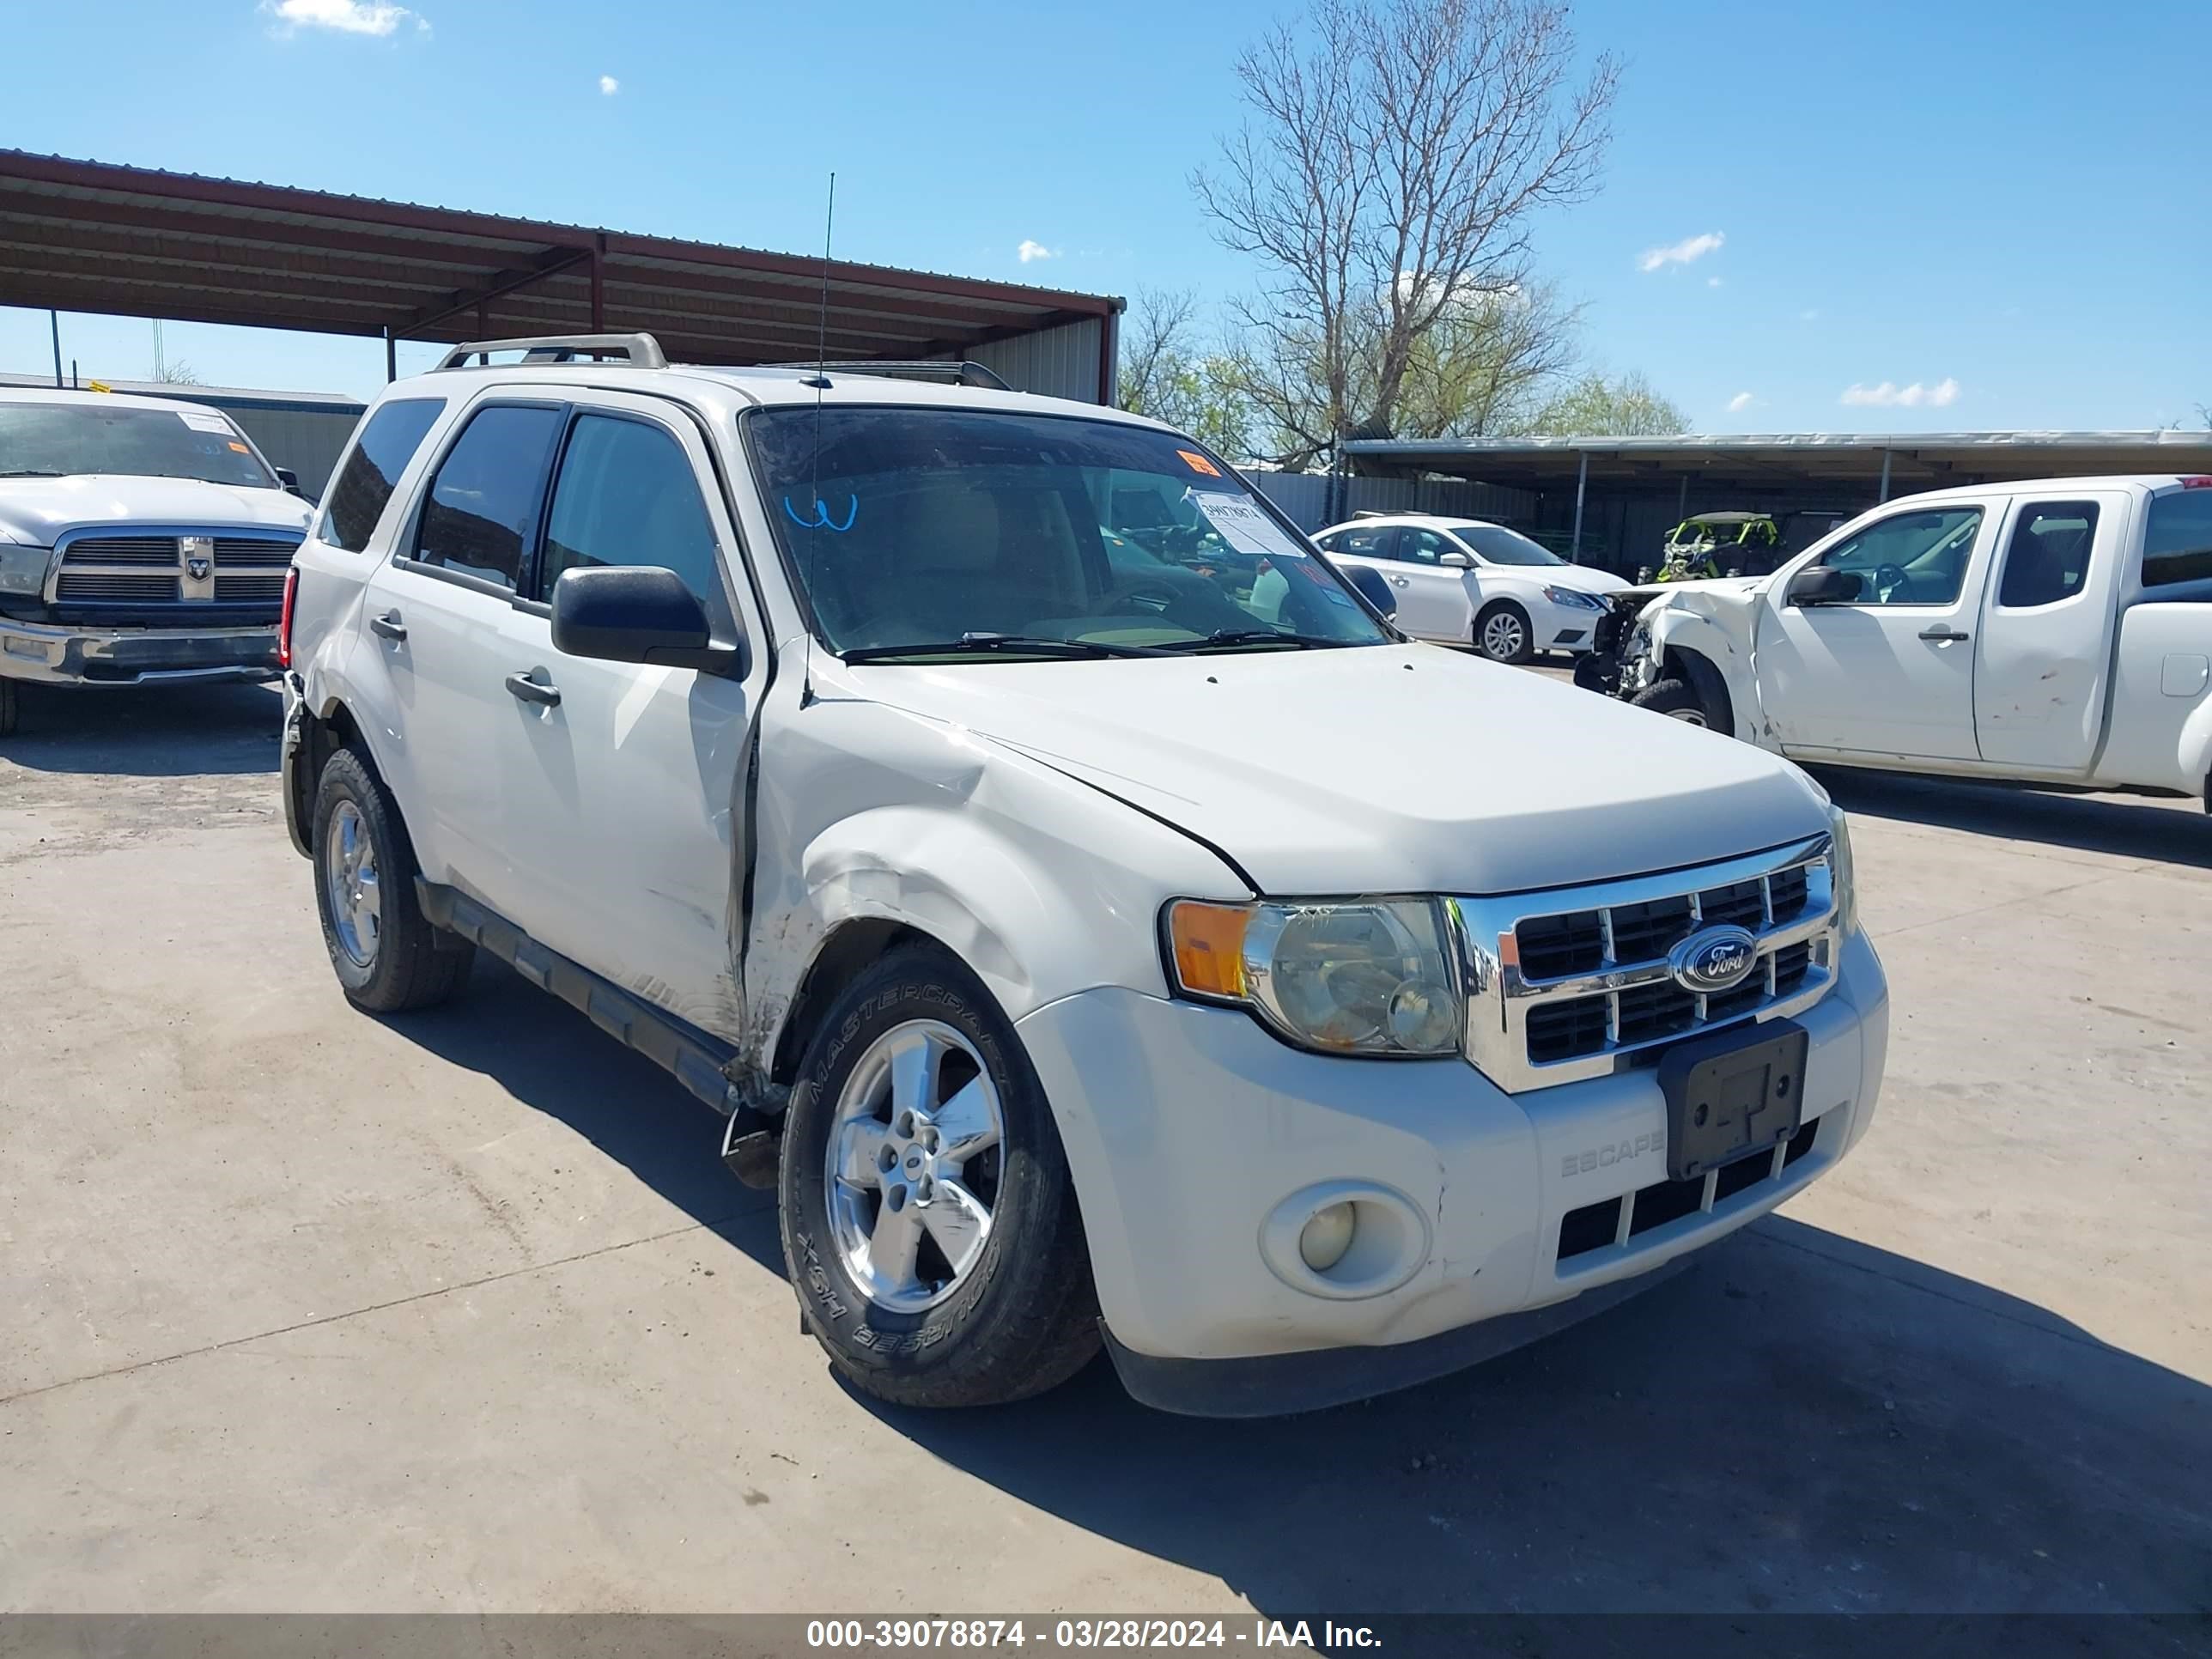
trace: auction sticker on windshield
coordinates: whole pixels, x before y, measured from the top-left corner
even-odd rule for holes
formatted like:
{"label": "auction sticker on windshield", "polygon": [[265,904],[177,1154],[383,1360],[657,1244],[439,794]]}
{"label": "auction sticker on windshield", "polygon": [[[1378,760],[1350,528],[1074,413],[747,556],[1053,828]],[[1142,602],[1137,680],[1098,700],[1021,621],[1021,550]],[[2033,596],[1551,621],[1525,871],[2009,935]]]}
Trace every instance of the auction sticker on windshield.
{"label": "auction sticker on windshield", "polygon": [[189,428],[193,430],[222,435],[228,437],[231,435],[232,428],[225,418],[218,415],[205,414],[190,410],[179,411],[179,419]]}
{"label": "auction sticker on windshield", "polygon": [[1198,511],[1224,540],[1238,551],[1251,556],[1304,558],[1307,553],[1248,496],[1200,490],[1194,487],[1187,489],[1183,499]]}

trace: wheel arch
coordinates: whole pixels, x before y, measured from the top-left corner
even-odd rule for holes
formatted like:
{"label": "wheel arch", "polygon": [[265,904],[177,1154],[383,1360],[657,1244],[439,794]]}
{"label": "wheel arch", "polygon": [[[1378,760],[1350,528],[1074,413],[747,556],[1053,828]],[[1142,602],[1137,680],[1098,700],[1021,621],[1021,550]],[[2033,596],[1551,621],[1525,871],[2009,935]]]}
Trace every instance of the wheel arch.
{"label": "wheel arch", "polygon": [[823,939],[797,981],[772,1045],[767,1072],[770,1082],[785,1089],[795,1082],[805,1049],[823,1017],[842,993],[873,963],[903,945],[927,944],[956,956],[938,938],[910,921],[885,915],[855,915],[834,927]]}
{"label": "wheel arch", "polygon": [[1662,678],[1680,678],[1690,684],[1697,692],[1705,709],[1710,729],[1735,736],[1737,729],[1734,704],[1726,678],[1710,659],[1694,647],[1671,644],[1663,648],[1661,659]]}

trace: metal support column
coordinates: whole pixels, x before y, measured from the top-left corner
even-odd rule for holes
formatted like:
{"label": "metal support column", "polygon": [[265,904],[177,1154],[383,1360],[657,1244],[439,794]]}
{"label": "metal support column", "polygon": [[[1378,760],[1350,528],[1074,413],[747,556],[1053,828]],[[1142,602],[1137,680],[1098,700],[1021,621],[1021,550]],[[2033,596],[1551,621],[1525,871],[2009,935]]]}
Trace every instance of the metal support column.
{"label": "metal support column", "polygon": [[64,387],[61,349],[59,339],[58,310],[50,308],[50,320],[52,328],[54,374],[54,382],[57,389]]}
{"label": "metal support column", "polygon": [[392,329],[387,326],[384,331],[385,352],[387,383],[396,381],[396,337]]}
{"label": "metal support column", "polygon": [[1687,491],[1689,480],[1686,471],[1681,478],[1678,502],[1677,522],[1680,522],[1687,518],[1686,508]]}
{"label": "metal support column", "polygon": [[1588,466],[1588,451],[1580,451],[1572,537],[1571,544],[1570,562],[1579,562]]}
{"label": "metal support column", "polygon": [[1890,491],[1892,453],[1886,447],[1882,454],[1882,464],[1878,504],[1886,503]]}
{"label": "metal support column", "polygon": [[595,238],[590,256],[589,265],[591,332],[605,332],[603,267],[605,251],[605,237],[602,234]]}

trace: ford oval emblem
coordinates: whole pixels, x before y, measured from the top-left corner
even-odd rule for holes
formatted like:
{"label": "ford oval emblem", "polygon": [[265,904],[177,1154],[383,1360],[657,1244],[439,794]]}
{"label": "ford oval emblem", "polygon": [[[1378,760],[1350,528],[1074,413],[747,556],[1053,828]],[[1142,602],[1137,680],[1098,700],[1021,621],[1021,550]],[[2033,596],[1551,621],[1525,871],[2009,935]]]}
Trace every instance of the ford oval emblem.
{"label": "ford oval emblem", "polygon": [[1674,981],[1692,993],[1711,994],[1726,992],[1739,986],[1753,971],[1757,963],[1757,941],[1753,933],[1733,925],[1704,928],[1677,945],[1668,955],[1668,965]]}

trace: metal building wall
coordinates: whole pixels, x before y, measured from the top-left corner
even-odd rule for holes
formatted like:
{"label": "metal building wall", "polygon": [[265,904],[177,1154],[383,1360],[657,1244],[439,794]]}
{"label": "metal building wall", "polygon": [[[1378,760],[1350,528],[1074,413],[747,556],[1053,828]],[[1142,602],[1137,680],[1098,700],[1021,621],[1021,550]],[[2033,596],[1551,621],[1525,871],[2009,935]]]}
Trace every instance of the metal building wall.
{"label": "metal building wall", "polygon": [[274,465],[297,473],[301,490],[309,497],[319,500],[359,419],[360,410],[291,408],[230,404],[212,399],[246,432]]}
{"label": "metal building wall", "polygon": [[[1534,521],[1537,499],[1532,492],[1455,480],[1354,477],[1348,480],[1349,511],[1417,512],[1486,520],[1527,529]],[[1329,479],[1320,474],[1252,471],[1247,478],[1309,534],[1326,526]]]}
{"label": "metal building wall", "polygon": [[996,373],[1017,390],[1091,403],[1109,401],[1101,395],[1101,322],[1094,318],[971,348],[966,356]]}

